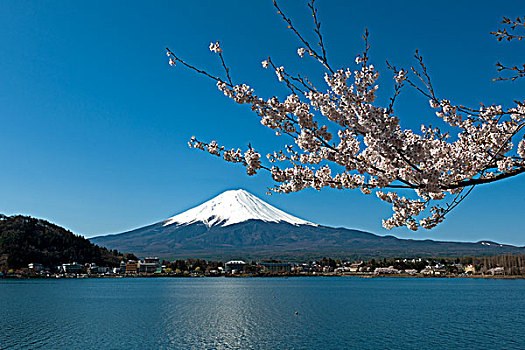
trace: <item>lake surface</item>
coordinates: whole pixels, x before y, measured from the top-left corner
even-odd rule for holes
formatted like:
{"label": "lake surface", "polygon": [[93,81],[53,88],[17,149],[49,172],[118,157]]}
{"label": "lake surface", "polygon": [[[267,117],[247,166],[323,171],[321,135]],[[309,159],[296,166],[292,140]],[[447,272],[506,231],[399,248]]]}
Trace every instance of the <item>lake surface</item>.
{"label": "lake surface", "polygon": [[385,278],[313,278],[182,278],[50,280],[0,280],[0,349],[285,349],[525,349],[525,280]]}

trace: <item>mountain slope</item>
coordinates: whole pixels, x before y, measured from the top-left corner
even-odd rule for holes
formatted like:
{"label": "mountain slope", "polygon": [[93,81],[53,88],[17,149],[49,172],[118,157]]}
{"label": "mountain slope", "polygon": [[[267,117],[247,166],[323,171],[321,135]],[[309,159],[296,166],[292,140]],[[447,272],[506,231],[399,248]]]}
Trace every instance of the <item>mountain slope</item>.
{"label": "mountain slope", "polygon": [[76,262],[81,263],[94,262],[102,266],[117,266],[121,258],[127,257],[115,251],[109,251],[93,244],[83,237],[75,235],[71,232],[61,227],[42,220],[25,216],[5,216],[0,214],[0,269],[27,267],[27,263],[39,263],[45,266],[50,267],[69,262]]}
{"label": "mountain slope", "polygon": [[466,243],[454,242],[440,242],[428,240],[405,240],[389,236],[383,237],[357,230],[320,226],[282,212],[243,190],[228,191],[201,205],[161,222],[124,233],[91,238],[92,242],[109,248],[133,252],[138,255],[154,255],[167,258],[212,258],[217,259],[234,257],[253,258],[284,258],[294,260],[326,256],[360,258],[406,256],[443,256],[492,255],[506,253],[525,253],[525,248],[503,245],[491,242]]}
{"label": "mountain slope", "polygon": [[301,219],[297,218],[278,209],[261,200],[243,189],[227,191],[204,203],[166,220],[164,224],[166,226],[174,224],[183,225],[198,223],[204,223],[207,227],[219,225],[220,226],[227,226],[242,222],[249,220],[260,220],[266,222],[284,222],[295,225],[316,225]]}

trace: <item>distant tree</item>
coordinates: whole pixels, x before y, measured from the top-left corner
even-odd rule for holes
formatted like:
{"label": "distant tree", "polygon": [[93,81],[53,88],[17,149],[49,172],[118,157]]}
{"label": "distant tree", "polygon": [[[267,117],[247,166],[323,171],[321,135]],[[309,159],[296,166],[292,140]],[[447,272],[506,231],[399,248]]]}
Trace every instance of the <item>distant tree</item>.
{"label": "distant tree", "polygon": [[[170,65],[180,64],[214,80],[219,90],[239,104],[248,104],[260,118],[263,125],[274,130],[277,135],[288,135],[296,143],[267,154],[268,164],[262,164],[260,153],[249,145],[247,150],[227,149],[215,141],[204,142],[192,137],[188,146],[206,151],[227,161],[244,165],[248,175],[253,175],[262,169],[269,172],[277,185],[271,190],[280,193],[296,192],[308,188],[358,189],[365,194],[375,193],[380,199],[391,204],[394,212],[392,217],[382,222],[386,229],[403,226],[416,231],[419,227],[433,228],[478,185],[496,182],[525,172],[525,140],[520,140],[525,122],[525,102],[516,101],[512,109],[496,105],[473,108],[455,104],[437,94],[433,87],[429,72],[419,52],[415,52],[416,66],[406,70],[387,63],[393,75],[394,92],[387,106],[375,102],[379,74],[370,62],[367,30],[363,37],[366,48],[355,60],[358,67],[355,71],[349,68],[336,69],[329,61],[321,33],[315,0],[308,2],[313,18],[314,30],[318,41],[315,46],[301,34],[275,1],[274,5],[279,15],[303,45],[297,52],[300,57],[309,56],[320,62],[328,91],[319,88],[305,75],[291,73],[269,57],[262,62],[262,66],[275,72],[279,81],[286,85],[290,93],[283,100],[275,96],[267,99],[258,96],[250,86],[233,82],[219,42],[210,44],[210,50],[217,54],[224,71],[224,77],[219,77],[198,68],[183,60],[168,48],[167,53]],[[395,107],[396,99],[405,87],[414,88],[429,100],[430,108],[449,132],[444,132],[429,124],[421,125],[421,132],[402,128]],[[504,28],[492,33],[499,40],[521,40],[525,36],[516,34],[525,27],[525,17],[513,19],[503,18]],[[497,71],[507,74],[494,80],[516,80],[525,76],[525,66],[507,66],[497,63]],[[408,196],[399,195],[397,191],[404,191]]]}
{"label": "distant tree", "polygon": [[[167,264],[169,265],[166,265],[176,271],[177,275],[181,273],[181,271],[187,270],[186,262],[183,260],[177,260]],[[180,272],[177,272],[178,271]]]}
{"label": "distant tree", "polygon": [[244,268],[244,272],[247,273],[256,273],[258,271],[257,264],[253,262],[250,263],[245,265]]}
{"label": "distant tree", "polygon": [[370,267],[373,269],[377,266],[377,263],[375,259],[371,259],[369,262]]}

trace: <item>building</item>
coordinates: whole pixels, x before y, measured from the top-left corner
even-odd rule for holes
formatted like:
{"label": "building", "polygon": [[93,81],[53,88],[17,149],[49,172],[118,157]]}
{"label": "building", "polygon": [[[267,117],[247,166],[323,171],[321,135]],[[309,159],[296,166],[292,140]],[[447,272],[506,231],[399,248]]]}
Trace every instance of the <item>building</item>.
{"label": "building", "polygon": [[122,274],[125,274],[126,270],[126,262],[122,260],[120,263],[119,270],[118,272]]}
{"label": "building", "polygon": [[160,266],[159,258],[155,257],[147,257],[143,260],[139,261],[137,265],[138,271],[140,273],[151,274],[156,273],[158,269]]}
{"label": "building", "polygon": [[467,274],[471,273],[469,274],[475,274],[476,272],[474,265],[470,264],[465,266],[465,273]]}
{"label": "building", "polygon": [[35,263],[32,263],[28,264],[28,269],[33,271],[35,272],[39,272],[44,270],[44,268],[42,264]]}
{"label": "building", "polygon": [[269,273],[282,273],[291,272],[292,266],[292,264],[288,263],[270,263],[262,262],[264,263],[260,263],[261,269],[262,272]]}
{"label": "building", "polygon": [[496,267],[491,269],[490,269],[486,272],[493,275],[503,275],[505,273],[505,269],[502,267]]}
{"label": "building", "polygon": [[234,261],[236,260],[233,260],[226,263],[225,262],[225,267],[226,273],[229,273],[234,274],[243,272],[246,264],[244,261],[240,260]]}
{"label": "building", "polygon": [[98,267],[96,263],[86,263],[85,266],[87,270],[88,274],[97,274],[98,272]]}
{"label": "building", "polygon": [[434,273],[433,268],[428,266],[426,267],[420,271],[421,274],[428,275],[433,275]]}
{"label": "building", "polygon": [[133,260],[130,260],[126,263],[125,268],[125,274],[137,274],[138,270],[138,262]]}
{"label": "building", "polygon": [[64,273],[71,274],[75,274],[82,273],[84,270],[84,266],[75,262],[71,263],[67,263],[62,265],[62,270]]}
{"label": "building", "polygon": [[349,268],[348,269],[349,272],[358,272],[361,266],[362,267],[364,264],[364,262],[360,261],[362,262],[357,262],[350,264]]}
{"label": "building", "polygon": [[108,273],[110,269],[109,267],[97,266],[96,263],[92,263],[85,265],[87,266],[87,270],[89,274],[103,274]]}
{"label": "building", "polygon": [[438,267],[444,265],[436,265],[434,266],[427,266],[422,270],[420,272],[421,274],[428,275],[445,275],[447,274],[447,270],[443,268]]}
{"label": "building", "polygon": [[398,274],[401,272],[397,269],[396,269],[392,266],[388,267],[379,267],[374,270],[374,274]]}

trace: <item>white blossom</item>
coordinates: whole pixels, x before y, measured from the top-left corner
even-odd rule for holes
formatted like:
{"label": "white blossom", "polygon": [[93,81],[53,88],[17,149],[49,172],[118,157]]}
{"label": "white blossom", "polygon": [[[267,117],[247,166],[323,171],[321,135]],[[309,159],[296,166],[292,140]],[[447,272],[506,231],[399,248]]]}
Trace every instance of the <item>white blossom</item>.
{"label": "white blossom", "polygon": [[284,79],[284,67],[281,66],[281,67],[276,68],[276,71],[275,71],[279,81],[283,81]]}
{"label": "white blossom", "polygon": [[399,84],[406,79],[407,72],[403,70],[400,70],[394,78],[397,84]]}
{"label": "white blossom", "polygon": [[439,108],[439,103],[436,101],[432,99],[428,101],[430,102],[429,103],[431,107],[432,108]]}
{"label": "white blossom", "polygon": [[522,139],[519,143],[517,149],[517,153],[520,157],[525,159],[525,139]]}
{"label": "white blossom", "polygon": [[219,41],[215,42],[217,43],[210,43],[209,48],[210,51],[217,53],[222,53],[222,49],[219,44]]}

